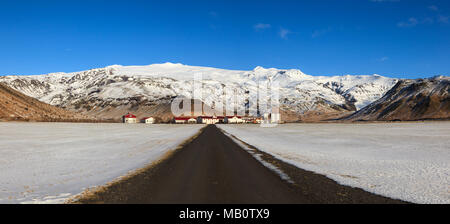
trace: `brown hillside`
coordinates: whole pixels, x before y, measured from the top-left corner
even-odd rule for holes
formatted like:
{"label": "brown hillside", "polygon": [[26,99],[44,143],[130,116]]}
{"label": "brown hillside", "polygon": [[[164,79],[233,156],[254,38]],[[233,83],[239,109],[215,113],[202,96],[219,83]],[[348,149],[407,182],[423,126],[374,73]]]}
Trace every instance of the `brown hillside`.
{"label": "brown hillside", "polygon": [[379,120],[386,121],[399,120],[404,121],[415,120],[438,119],[450,119],[450,77],[437,77],[429,79],[407,80],[401,80],[380,99],[374,102],[366,107],[346,118],[346,120],[361,120],[370,121]]}
{"label": "brown hillside", "polygon": [[71,112],[62,109],[39,101],[35,99],[25,95],[9,87],[4,84],[0,83],[0,121],[69,121],[79,121],[86,120],[87,117]]}

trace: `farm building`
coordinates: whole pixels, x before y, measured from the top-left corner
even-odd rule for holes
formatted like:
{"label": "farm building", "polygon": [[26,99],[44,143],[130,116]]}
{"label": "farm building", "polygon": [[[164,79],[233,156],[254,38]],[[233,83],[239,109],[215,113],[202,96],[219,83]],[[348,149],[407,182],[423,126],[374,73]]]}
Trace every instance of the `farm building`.
{"label": "farm building", "polygon": [[245,123],[245,120],[240,116],[200,116],[202,117],[198,117],[198,123],[208,124],[227,123]]}
{"label": "farm building", "polygon": [[197,123],[197,119],[192,117],[175,117],[174,120],[176,124],[195,124]]}
{"label": "farm building", "polygon": [[214,124],[219,123],[221,119],[219,117],[215,116],[202,116],[200,120],[201,120],[201,123],[206,124]]}
{"label": "farm building", "polygon": [[155,119],[152,117],[145,117],[141,119],[141,122],[144,123],[149,124],[153,124],[155,123]]}
{"label": "farm building", "polygon": [[244,119],[241,118],[243,117],[237,116],[227,116],[227,123],[245,123]]}
{"label": "farm building", "polygon": [[229,123],[232,124],[256,123],[261,123],[262,119],[262,118],[235,116],[200,116],[196,117],[175,117],[174,119],[174,123],[179,124],[188,124],[186,123],[192,124],[196,123],[203,124],[216,124],[220,123],[225,124]]}
{"label": "farm building", "polygon": [[126,114],[128,115],[125,115],[122,117],[123,123],[137,123],[137,119],[136,116],[130,113]]}

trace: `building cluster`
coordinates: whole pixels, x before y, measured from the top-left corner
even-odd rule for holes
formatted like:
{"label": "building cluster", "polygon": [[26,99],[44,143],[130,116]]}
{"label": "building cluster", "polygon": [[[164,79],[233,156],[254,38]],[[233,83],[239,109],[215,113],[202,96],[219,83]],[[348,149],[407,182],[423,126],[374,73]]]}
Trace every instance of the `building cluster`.
{"label": "building cluster", "polygon": [[[122,122],[125,123],[138,123],[138,120],[136,116],[130,113],[128,113],[122,117]],[[153,117],[144,117],[139,120],[140,123],[153,124],[155,123],[155,118]]]}
{"label": "building cluster", "polygon": [[174,123],[179,124],[215,124],[219,123],[226,124],[234,124],[253,123],[260,123],[262,122],[262,118],[249,117],[237,116],[200,116],[194,117],[190,116],[192,117],[175,117],[174,119]]}
{"label": "building cluster", "polygon": [[[259,124],[263,122],[263,117],[235,116],[186,116],[184,117],[176,117],[171,121],[176,124],[219,124],[217,123],[226,124]],[[123,123],[138,123],[155,124],[155,117],[144,117],[139,120],[134,114],[128,113],[122,117]]]}

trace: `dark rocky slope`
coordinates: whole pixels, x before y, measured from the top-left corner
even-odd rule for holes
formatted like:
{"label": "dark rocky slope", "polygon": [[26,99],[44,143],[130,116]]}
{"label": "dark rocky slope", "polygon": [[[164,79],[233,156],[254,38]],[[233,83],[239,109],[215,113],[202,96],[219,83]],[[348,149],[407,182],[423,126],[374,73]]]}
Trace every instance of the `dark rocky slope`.
{"label": "dark rocky slope", "polygon": [[374,121],[378,120],[385,121],[392,121],[399,120],[403,121],[420,120],[434,120],[450,119],[450,77],[441,76],[428,79],[406,80],[401,80],[381,98],[344,119],[345,120],[362,121]]}

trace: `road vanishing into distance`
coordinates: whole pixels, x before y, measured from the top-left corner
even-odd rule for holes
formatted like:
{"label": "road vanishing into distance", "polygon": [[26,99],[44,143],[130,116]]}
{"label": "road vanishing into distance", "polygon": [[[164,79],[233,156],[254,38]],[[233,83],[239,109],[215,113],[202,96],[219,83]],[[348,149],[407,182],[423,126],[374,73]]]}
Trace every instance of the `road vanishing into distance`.
{"label": "road vanishing into distance", "polygon": [[269,155],[259,151],[261,158],[275,166],[289,176],[290,182],[284,180],[275,172],[264,165],[214,125],[207,125],[198,136],[161,162],[135,175],[113,184],[107,188],[85,197],[79,199],[76,203],[147,203],[170,204],[220,204],[237,203],[241,204],[308,203],[405,203],[400,201],[373,194],[360,189],[341,185],[325,176],[301,169],[276,159]]}

